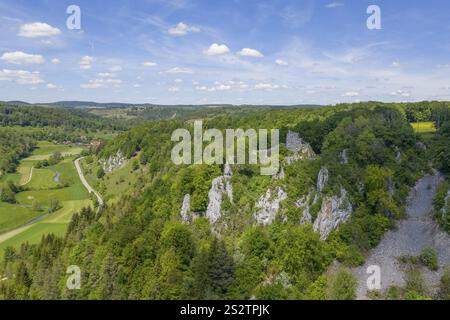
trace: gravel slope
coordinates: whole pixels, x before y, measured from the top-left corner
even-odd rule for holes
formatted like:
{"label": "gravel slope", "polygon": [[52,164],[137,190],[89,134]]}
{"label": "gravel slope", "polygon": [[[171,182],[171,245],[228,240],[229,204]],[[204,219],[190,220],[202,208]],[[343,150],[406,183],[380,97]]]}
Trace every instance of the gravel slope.
{"label": "gravel slope", "polygon": [[436,171],[433,175],[429,175],[422,178],[412,190],[409,196],[407,212],[408,218],[398,223],[398,229],[387,233],[378,247],[372,250],[366,261],[365,265],[354,270],[359,282],[357,296],[359,300],[367,299],[367,276],[366,271],[369,266],[374,265],[380,266],[381,270],[381,281],[382,291],[393,285],[398,286],[404,286],[404,274],[396,258],[406,255],[419,255],[424,248],[431,247],[435,249],[438,254],[441,268],[436,272],[432,272],[428,270],[424,270],[424,276],[429,287],[434,292],[439,281],[443,270],[442,266],[450,265],[450,238],[448,234],[440,230],[431,217],[432,201],[441,177]]}

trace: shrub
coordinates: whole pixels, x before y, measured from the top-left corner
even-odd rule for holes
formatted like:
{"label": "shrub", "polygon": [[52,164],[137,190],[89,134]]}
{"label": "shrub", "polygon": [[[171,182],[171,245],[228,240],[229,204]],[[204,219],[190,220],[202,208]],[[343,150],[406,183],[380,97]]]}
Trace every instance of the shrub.
{"label": "shrub", "polygon": [[436,252],[431,248],[425,248],[422,252],[420,256],[420,260],[422,264],[429,268],[429,269],[434,271],[438,270],[439,267],[438,262],[438,258]]}

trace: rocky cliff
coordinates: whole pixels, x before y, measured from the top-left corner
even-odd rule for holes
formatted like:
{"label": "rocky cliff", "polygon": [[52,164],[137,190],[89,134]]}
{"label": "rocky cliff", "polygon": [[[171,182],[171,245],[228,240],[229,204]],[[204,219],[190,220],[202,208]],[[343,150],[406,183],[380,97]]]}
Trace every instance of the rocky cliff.
{"label": "rocky cliff", "polygon": [[322,240],[326,240],[331,232],[339,227],[339,225],[348,221],[352,214],[353,208],[347,196],[347,191],[341,187],[340,196],[325,197],[322,203],[322,207],[314,224],[314,230],[320,233]]}
{"label": "rocky cliff", "polygon": [[208,195],[209,199],[206,215],[213,226],[221,216],[221,209],[223,198],[224,196],[228,197],[231,202],[233,201],[233,189],[230,181],[232,176],[232,171],[230,165],[226,164],[224,167],[224,175],[218,177],[213,180],[211,188]]}
{"label": "rocky cliff", "polygon": [[262,196],[256,204],[256,210],[255,217],[256,221],[260,224],[267,225],[271,224],[274,220],[280,208],[281,202],[287,199],[287,193],[280,187],[278,187],[274,190],[271,188],[267,190],[266,194]]}
{"label": "rocky cliff", "polygon": [[293,155],[286,157],[286,161],[288,165],[300,160],[310,159],[316,156],[311,146],[300,138],[299,134],[295,132],[289,131],[286,138],[286,147],[289,151],[293,153]]}
{"label": "rocky cliff", "polygon": [[99,160],[99,162],[103,169],[106,173],[110,173],[116,169],[120,168],[124,165],[126,160],[122,152],[119,149],[115,155],[111,155],[108,159],[103,159]]}

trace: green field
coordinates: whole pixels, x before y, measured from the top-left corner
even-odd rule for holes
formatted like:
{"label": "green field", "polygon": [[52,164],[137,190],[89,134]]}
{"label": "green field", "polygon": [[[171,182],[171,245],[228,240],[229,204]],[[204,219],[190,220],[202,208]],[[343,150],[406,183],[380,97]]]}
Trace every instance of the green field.
{"label": "green field", "polygon": [[416,132],[420,134],[431,134],[436,132],[436,127],[434,122],[418,122],[416,123],[411,123],[411,125]]}
{"label": "green field", "polygon": [[[25,190],[16,194],[16,204],[9,204],[0,202],[0,260],[3,253],[3,249],[8,246],[20,247],[23,242],[38,243],[43,235],[52,233],[63,236],[73,214],[84,207],[92,205],[89,194],[80,181],[73,162],[82,149],[78,147],[72,147],[64,145],[57,145],[47,142],[39,142],[38,147],[28,158],[22,160],[16,173],[5,175],[0,182],[11,181],[21,186]],[[34,168],[30,182],[29,180],[31,168],[40,160],[47,159],[56,151],[61,152],[65,158],[59,163],[50,167],[39,169]],[[58,200],[61,206],[59,210],[47,216],[52,200]],[[31,225],[26,225],[36,218],[46,216],[41,220]],[[59,180],[54,179],[59,172]]]}

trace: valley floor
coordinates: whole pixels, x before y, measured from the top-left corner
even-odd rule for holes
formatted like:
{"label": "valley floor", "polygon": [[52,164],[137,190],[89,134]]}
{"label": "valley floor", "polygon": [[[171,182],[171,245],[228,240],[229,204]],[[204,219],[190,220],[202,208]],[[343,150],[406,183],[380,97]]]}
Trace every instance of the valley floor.
{"label": "valley floor", "polygon": [[424,248],[431,247],[437,252],[439,260],[439,270],[434,272],[424,268],[423,271],[425,280],[428,287],[433,290],[436,289],[443,271],[443,267],[450,264],[450,236],[441,230],[433,219],[431,214],[433,203],[433,198],[441,178],[440,174],[436,172],[434,174],[423,177],[410,192],[407,210],[408,218],[400,222],[397,230],[388,232],[377,248],[372,251],[366,261],[365,265],[355,270],[359,283],[357,294],[357,299],[362,300],[368,299],[367,294],[367,279],[370,275],[366,274],[367,268],[373,265],[381,267],[381,286],[383,291],[392,286],[402,287],[405,283],[404,279],[405,273],[401,264],[397,261],[400,256],[419,256]]}

